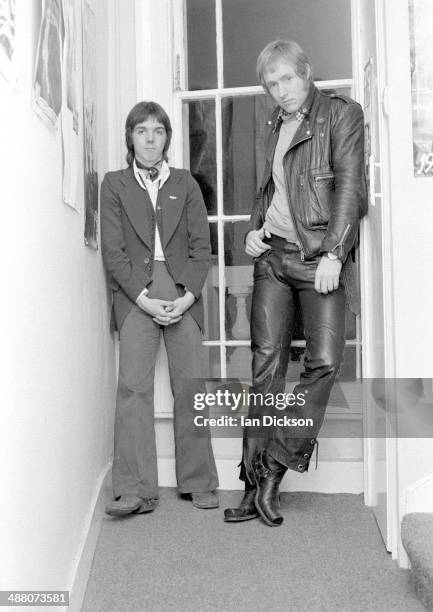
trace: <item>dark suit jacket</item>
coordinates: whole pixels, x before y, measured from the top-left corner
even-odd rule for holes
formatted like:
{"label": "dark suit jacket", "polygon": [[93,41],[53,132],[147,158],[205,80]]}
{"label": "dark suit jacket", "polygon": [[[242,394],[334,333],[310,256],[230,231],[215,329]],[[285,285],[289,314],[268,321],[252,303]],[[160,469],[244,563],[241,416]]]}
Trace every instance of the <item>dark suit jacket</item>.
{"label": "dark suit jacket", "polygon": [[119,330],[125,318],[140,293],[151,282],[153,269],[155,238],[155,223],[157,223],[168,270],[177,285],[185,287],[193,293],[196,299],[189,311],[203,329],[203,308],[201,292],[210,264],[210,239],[206,210],[199,186],[187,170],[170,168],[170,176],[159,191],[155,211],[148,194],[137,182],[132,167],[106,174],[101,186],[101,245],[103,258],[113,292],[114,313],[116,326]]}

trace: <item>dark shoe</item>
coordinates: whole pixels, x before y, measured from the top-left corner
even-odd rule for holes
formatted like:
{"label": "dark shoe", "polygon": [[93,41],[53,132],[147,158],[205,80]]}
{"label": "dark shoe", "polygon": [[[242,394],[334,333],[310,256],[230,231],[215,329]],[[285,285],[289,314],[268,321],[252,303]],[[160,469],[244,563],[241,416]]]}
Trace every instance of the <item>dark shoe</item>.
{"label": "dark shoe", "polygon": [[255,499],[255,505],[261,517],[266,524],[270,526],[277,526],[282,524],[284,518],[278,513],[279,501],[279,485],[288,467],[281,464],[264,451],[261,458],[257,462],[255,471],[257,488]]}
{"label": "dark shoe", "polygon": [[208,492],[195,492],[190,494],[193,506],[200,509],[210,509],[219,507],[219,500],[217,495],[213,490]]}
{"label": "dark shoe", "polygon": [[134,511],[134,514],[138,514],[147,513],[154,511],[157,506],[159,500],[152,498],[148,499],[144,499],[142,500],[142,504],[138,509]]}
{"label": "dark shoe", "polygon": [[124,495],[118,499],[110,502],[106,505],[105,512],[111,516],[125,516],[134,513],[139,513],[150,512],[156,508],[156,500],[152,499],[144,499],[138,496]]}
{"label": "dark shoe", "polygon": [[258,518],[259,515],[255,505],[256,486],[246,485],[244,496],[237,508],[227,508],[224,512],[224,522],[239,522]]}

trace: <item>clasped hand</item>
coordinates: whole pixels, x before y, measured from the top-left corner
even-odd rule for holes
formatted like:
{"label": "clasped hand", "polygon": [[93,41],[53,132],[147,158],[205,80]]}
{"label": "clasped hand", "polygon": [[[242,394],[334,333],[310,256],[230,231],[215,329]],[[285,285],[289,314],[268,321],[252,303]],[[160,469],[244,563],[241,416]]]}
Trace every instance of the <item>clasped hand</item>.
{"label": "clasped hand", "polygon": [[176,323],[181,320],[183,313],[190,308],[194,301],[194,297],[192,293],[188,291],[183,296],[171,301],[153,298],[149,298],[146,296],[141,296],[137,302],[140,308],[150,315],[156,323],[163,326],[167,326]]}

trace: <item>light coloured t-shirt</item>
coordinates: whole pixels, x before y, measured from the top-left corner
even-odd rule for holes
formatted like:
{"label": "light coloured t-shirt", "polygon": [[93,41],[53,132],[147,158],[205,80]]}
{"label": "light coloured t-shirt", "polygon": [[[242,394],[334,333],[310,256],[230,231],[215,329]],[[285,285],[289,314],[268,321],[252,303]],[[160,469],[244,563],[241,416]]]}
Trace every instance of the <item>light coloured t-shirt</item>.
{"label": "light coloured t-shirt", "polygon": [[288,202],[286,182],[283,164],[283,158],[289,147],[298,128],[300,123],[295,116],[291,116],[281,124],[279,135],[275,150],[272,169],[272,173],[275,189],[271,203],[267,211],[264,226],[270,233],[280,236],[291,242],[299,244],[293,224]]}

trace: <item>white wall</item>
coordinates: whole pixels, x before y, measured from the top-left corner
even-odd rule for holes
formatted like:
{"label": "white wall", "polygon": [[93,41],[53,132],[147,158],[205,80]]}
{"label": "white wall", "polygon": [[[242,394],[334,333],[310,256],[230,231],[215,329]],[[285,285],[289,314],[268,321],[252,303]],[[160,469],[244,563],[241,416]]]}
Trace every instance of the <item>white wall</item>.
{"label": "white wall", "polygon": [[[394,328],[395,350],[395,377],[400,378],[433,378],[433,364],[432,357],[433,335],[432,315],[433,309],[433,276],[432,272],[433,250],[432,230],[433,220],[432,200],[433,178],[414,178],[413,174],[410,75],[409,30],[407,3],[403,0],[387,7],[393,18],[387,32],[388,67],[388,96],[390,147],[390,186],[392,206],[392,235],[393,239],[392,260],[394,279]],[[401,440],[401,483],[416,480],[432,470],[433,443],[415,440],[411,442]],[[409,450],[411,444],[418,461],[413,462],[413,455]]]}
{"label": "white wall", "polygon": [[[13,90],[0,78],[0,165],[2,178],[0,188],[3,216],[1,244],[6,275],[3,279],[2,345],[5,361],[2,391],[1,457],[0,464],[2,500],[0,508],[1,540],[1,589],[70,589],[99,478],[103,475],[112,451],[112,421],[115,392],[115,368],[113,338],[109,331],[109,304],[100,252],[85,247],[83,241],[84,217],[62,202],[62,153],[60,133],[50,131],[31,109],[31,86],[40,2],[30,0],[16,5],[16,59],[19,84]],[[109,125],[105,92],[108,64],[98,57],[99,172],[107,166],[106,142]],[[105,55],[110,42],[101,27],[99,53]],[[99,18],[103,27],[105,13],[100,10]],[[83,209],[83,190],[80,186],[79,197]]]}
{"label": "white wall", "polygon": [[[433,309],[433,276],[432,272],[433,250],[432,230],[433,222],[432,195],[433,189],[433,177],[413,178],[412,140],[412,124],[408,2],[404,0],[386,0],[385,5],[385,15],[388,88],[385,97],[385,107],[389,116],[390,188],[392,209],[391,213],[392,255],[393,293],[394,317],[393,336],[395,351],[395,378],[428,378],[433,379],[433,362],[432,357],[433,335],[432,315]],[[401,438],[396,441],[395,452],[395,493],[397,501],[398,525],[405,511],[412,510],[406,503],[406,494],[408,487],[415,487],[429,475],[433,475],[433,444],[431,438]],[[433,512],[433,486],[428,503],[413,509]],[[399,560],[405,562],[400,540],[399,545]],[[426,434],[431,433],[431,418]],[[399,400],[404,403],[404,396]]]}

